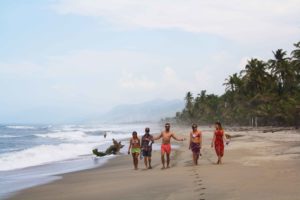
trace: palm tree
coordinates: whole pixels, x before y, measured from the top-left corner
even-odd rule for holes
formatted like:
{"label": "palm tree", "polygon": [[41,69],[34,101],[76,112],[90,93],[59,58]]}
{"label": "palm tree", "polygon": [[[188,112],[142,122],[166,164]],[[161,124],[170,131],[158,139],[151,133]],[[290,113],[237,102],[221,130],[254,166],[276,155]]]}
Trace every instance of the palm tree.
{"label": "palm tree", "polygon": [[300,79],[300,42],[299,42],[295,44],[294,45],[296,49],[292,51],[292,63],[294,67],[295,71],[298,84],[298,87],[300,87],[299,85]]}
{"label": "palm tree", "polygon": [[300,42],[299,42],[295,44],[294,45],[296,49],[291,52],[293,53],[291,53],[294,59],[300,61]]}
{"label": "palm tree", "polygon": [[242,77],[244,85],[244,89],[250,93],[252,94],[256,94],[257,92],[262,93],[265,87],[266,87],[266,83],[268,76],[267,72],[266,71],[266,63],[260,60],[256,59],[253,59],[249,60],[245,67],[245,70],[242,70],[241,73],[245,75]]}
{"label": "palm tree", "polygon": [[232,74],[234,75],[228,76],[230,77],[224,80],[226,81],[223,85],[227,86],[226,87],[226,89],[224,90],[233,92],[237,91],[237,90],[241,85],[241,80],[237,73]]}
{"label": "palm tree", "polygon": [[243,125],[249,125],[249,121],[258,121],[260,125],[292,125],[296,120],[300,99],[300,42],[294,44],[295,48],[291,53],[291,58],[288,57],[286,51],[279,49],[273,52],[274,57],[266,62],[258,59],[253,58],[247,62],[245,69],[238,73],[233,74],[226,79],[224,85],[226,86],[225,93],[220,96],[212,94],[206,94],[205,90],[201,91],[195,99],[192,93],[188,92],[185,97],[186,105],[182,112],[176,113],[176,119],[186,122],[196,121],[202,123],[210,123],[215,120],[222,120],[228,124]]}
{"label": "palm tree", "polygon": [[186,102],[184,112],[183,111],[184,115],[184,118],[188,118],[189,119],[193,118],[193,106],[194,108],[193,99],[194,101],[193,94],[191,92],[187,92],[185,99]]}
{"label": "palm tree", "polygon": [[271,70],[272,75],[277,79],[278,86],[278,90],[279,94],[281,94],[290,90],[295,80],[295,71],[293,66],[290,62],[290,58],[286,57],[287,53],[281,49],[279,49],[275,52],[273,52],[274,56],[275,59],[273,59],[269,60],[269,67]]}

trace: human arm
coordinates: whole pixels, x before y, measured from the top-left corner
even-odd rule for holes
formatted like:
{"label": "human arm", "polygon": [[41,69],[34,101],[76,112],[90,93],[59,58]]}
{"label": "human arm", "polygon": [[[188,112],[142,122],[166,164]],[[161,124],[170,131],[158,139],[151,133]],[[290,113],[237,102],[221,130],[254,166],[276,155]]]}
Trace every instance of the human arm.
{"label": "human arm", "polygon": [[223,133],[223,140],[226,145],[228,145],[230,141],[229,138],[228,140],[225,133]]}
{"label": "human arm", "polygon": [[191,149],[192,137],[192,133],[190,131],[190,138],[189,149]]}
{"label": "human arm", "polygon": [[211,147],[213,147],[215,142],[215,131],[213,137],[211,144]]}
{"label": "human arm", "polygon": [[171,137],[178,141],[184,141],[186,139],[184,138],[180,138],[176,137],[174,133],[173,134],[172,132]]}
{"label": "human arm", "polygon": [[150,139],[149,146],[151,146],[154,142],[154,137],[152,135]]}
{"label": "human arm", "polygon": [[141,149],[141,141],[138,137],[138,144]]}
{"label": "human arm", "polygon": [[139,141],[140,143],[140,147],[142,151],[143,149],[143,144],[142,146],[144,139],[145,141],[144,136],[142,136],[141,141]]}
{"label": "human arm", "polygon": [[202,148],[203,137],[202,136],[202,132],[198,133],[200,134],[200,148]]}
{"label": "human arm", "polygon": [[162,132],[159,136],[153,137],[153,141],[156,140],[160,139],[161,137],[162,139]]}
{"label": "human arm", "polygon": [[128,154],[130,154],[130,150],[132,145],[132,139],[130,139],[130,142],[128,150]]}

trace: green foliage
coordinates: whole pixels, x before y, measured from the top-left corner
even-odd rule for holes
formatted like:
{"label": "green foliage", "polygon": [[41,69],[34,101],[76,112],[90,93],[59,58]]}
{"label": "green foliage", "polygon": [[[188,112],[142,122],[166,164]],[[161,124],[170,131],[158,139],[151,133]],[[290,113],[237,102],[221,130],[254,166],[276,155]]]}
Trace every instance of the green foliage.
{"label": "green foliage", "polygon": [[295,48],[291,53],[290,57],[287,57],[287,52],[280,49],[272,53],[275,57],[267,61],[260,60],[255,58],[250,59],[243,70],[228,77],[225,81],[224,85],[226,86],[225,93],[220,96],[212,94],[207,94],[205,90],[201,91],[195,98],[191,92],[187,93],[185,98],[186,104],[182,112],[177,112],[175,118],[177,122],[193,122],[201,124],[209,124],[215,121],[221,121],[227,124],[234,125],[252,125],[256,122],[260,125],[294,125],[299,117],[300,97],[300,41],[296,44],[294,44]]}

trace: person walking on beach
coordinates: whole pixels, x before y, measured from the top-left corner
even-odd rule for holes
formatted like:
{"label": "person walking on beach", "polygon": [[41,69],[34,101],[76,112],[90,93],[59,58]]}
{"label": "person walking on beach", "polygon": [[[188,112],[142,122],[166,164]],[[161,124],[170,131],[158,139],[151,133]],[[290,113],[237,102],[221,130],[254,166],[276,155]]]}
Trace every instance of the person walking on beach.
{"label": "person walking on beach", "polygon": [[[169,163],[170,165],[170,160],[171,146],[170,142],[171,138],[173,138],[178,141],[183,141],[186,139],[184,138],[177,138],[174,133],[170,131],[170,123],[166,123],[165,126],[165,131],[161,132],[162,133],[158,136],[154,138],[154,140],[158,140],[158,139],[162,138],[161,151],[161,161],[163,166],[162,169],[169,168],[170,168]],[[165,168],[165,153],[166,155],[167,161],[167,165]]]}
{"label": "person walking on beach", "polygon": [[134,131],[133,130],[132,137],[130,140],[130,144],[128,150],[128,154],[130,154],[130,149],[131,151],[131,152],[133,160],[134,169],[137,170],[138,168],[138,160],[141,149],[140,140],[137,135],[137,133],[138,132]]}
{"label": "person walking on beach", "polygon": [[192,151],[193,155],[193,161],[194,165],[198,165],[198,161],[200,154],[201,156],[200,151],[202,144],[202,135],[201,131],[197,130],[197,126],[198,125],[194,124],[192,126],[192,131],[190,133],[190,142],[189,149]]}
{"label": "person walking on beach", "polygon": [[220,122],[216,122],[215,125],[215,129],[214,134],[211,145],[212,148],[215,147],[215,151],[218,157],[217,165],[218,164],[222,164],[222,158],[224,154],[224,142],[226,142],[226,138],[224,132],[224,131]]}
{"label": "person walking on beach", "polygon": [[153,141],[154,143],[153,137],[150,133],[150,128],[146,127],[148,128],[145,128],[145,133],[142,137],[142,143],[141,147],[142,151],[142,154],[144,158],[144,162],[146,169],[152,169],[151,162],[152,147]]}

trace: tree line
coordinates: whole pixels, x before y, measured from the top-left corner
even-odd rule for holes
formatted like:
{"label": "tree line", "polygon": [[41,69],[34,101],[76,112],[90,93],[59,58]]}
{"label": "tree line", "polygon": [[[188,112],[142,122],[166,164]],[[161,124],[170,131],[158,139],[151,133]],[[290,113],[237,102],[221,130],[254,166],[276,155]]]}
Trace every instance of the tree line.
{"label": "tree line", "polygon": [[220,121],[228,125],[277,126],[289,126],[297,124],[299,119],[300,105],[300,42],[294,44],[294,49],[289,55],[283,49],[279,49],[273,52],[274,57],[266,61],[255,58],[248,60],[245,68],[238,73],[231,74],[225,81],[224,85],[226,86],[225,93],[219,96],[214,94],[209,94],[204,90],[197,95],[187,92],[185,99],[185,107],[181,112],[177,112],[174,119],[178,122],[188,123],[209,124],[216,121]]}

